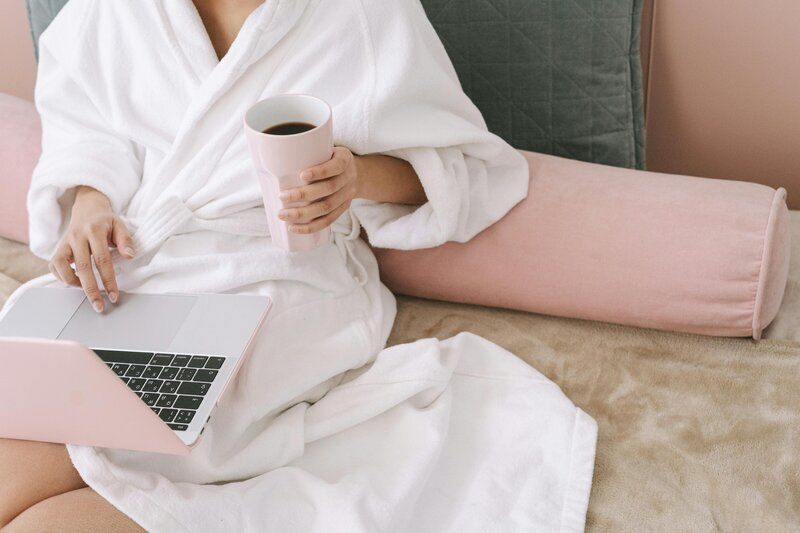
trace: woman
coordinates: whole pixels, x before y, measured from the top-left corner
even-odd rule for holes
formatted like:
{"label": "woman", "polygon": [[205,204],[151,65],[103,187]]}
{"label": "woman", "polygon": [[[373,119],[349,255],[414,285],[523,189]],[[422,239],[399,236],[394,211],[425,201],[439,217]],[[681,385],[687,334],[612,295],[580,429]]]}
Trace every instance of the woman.
{"label": "woman", "polygon": [[[442,46],[417,0],[182,0],[135,2],[71,0],[41,39],[37,103],[43,122],[43,153],[29,194],[32,251],[51,260],[51,274],[24,286],[64,283],[82,286],[98,312],[104,311],[101,286],[114,306],[119,291],[260,293],[272,296],[275,306],[250,356],[189,457],[176,457],[92,447],[0,440],[0,522],[9,532],[53,530],[250,531],[404,531],[569,530],[582,528],[591,481],[596,426],[549,381],[501,348],[467,333],[442,342],[431,339],[383,350],[395,316],[395,300],[379,281],[375,259],[359,236],[362,226],[377,247],[416,248],[467,240],[499,219],[528,193],[525,159],[487,130],[479,112],[463,93]],[[272,245],[242,132],[241,117],[249,105],[268,95],[297,92],[320,96],[333,107],[335,157],[308,171],[308,184],[289,193],[284,201],[311,200],[309,207],[283,210],[294,231],[309,232],[331,225],[335,242],[311,252],[288,254]]]}

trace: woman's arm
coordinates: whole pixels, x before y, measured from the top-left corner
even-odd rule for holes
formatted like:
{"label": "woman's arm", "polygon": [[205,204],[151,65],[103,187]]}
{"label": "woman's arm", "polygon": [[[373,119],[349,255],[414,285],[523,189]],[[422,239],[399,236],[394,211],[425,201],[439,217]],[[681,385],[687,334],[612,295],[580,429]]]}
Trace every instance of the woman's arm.
{"label": "woman's arm", "polygon": [[403,160],[384,155],[354,155],[348,148],[336,147],[333,156],[329,161],[306,170],[300,176],[310,184],[280,193],[284,204],[295,202],[309,202],[308,206],[282,209],[278,216],[290,224],[289,230],[298,233],[313,233],[330,225],[347,209],[354,198],[361,198],[379,202],[420,205],[428,200],[419,178],[411,164]]}
{"label": "woman's arm", "polygon": [[358,183],[356,198],[361,198],[381,202],[417,205],[423,204],[428,200],[419,178],[411,164],[404,160],[384,155],[374,154],[376,155],[354,156]]}

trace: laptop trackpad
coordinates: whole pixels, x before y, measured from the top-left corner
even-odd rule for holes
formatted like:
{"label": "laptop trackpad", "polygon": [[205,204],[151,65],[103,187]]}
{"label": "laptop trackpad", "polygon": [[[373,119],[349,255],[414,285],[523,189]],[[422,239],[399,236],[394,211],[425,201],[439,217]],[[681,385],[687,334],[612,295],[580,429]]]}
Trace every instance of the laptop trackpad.
{"label": "laptop trackpad", "polygon": [[84,301],[58,337],[58,339],[76,341],[93,348],[129,349],[136,350],[163,350],[167,348],[190,312],[196,301],[196,297],[189,295],[159,295],[123,293],[117,304],[112,304],[106,299],[104,312],[100,315],[93,310],[88,299]]}

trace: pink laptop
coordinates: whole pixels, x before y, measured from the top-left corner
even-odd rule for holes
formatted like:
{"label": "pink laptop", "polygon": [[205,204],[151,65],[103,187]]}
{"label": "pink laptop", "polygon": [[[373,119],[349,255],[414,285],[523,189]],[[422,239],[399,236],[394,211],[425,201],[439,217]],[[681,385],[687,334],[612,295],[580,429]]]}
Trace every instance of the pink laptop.
{"label": "pink laptop", "polygon": [[173,454],[188,454],[197,441],[221,396],[238,371],[270,309],[272,300],[265,296],[202,294],[156,294],[122,293],[117,305],[106,301],[104,314],[95,313],[81,289],[40,288],[27,290],[0,320],[0,437],[62,443],[79,444]]}

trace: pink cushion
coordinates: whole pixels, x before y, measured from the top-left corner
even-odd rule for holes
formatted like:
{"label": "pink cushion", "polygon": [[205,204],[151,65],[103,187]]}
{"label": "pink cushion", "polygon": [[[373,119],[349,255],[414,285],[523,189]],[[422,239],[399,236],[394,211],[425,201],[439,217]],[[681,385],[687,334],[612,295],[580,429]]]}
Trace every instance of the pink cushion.
{"label": "pink cushion", "polygon": [[397,293],[431,298],[708,335],[760,337],[762,330],[773,320],[782,299],[788,273],[789,248],[788,217],[784,190],[751,183],[658,174],[601,166],[526,152],[531,172],[530,196],[504,218],[466,244],[450,243],[433,249],[413,251],[376,250],[383,281]]}
{"label": "pink cushion", "polygon": [[32,103],[12,96],[0,93],[0,192],[0,236],[14,240],[28,242],[28,229],[26,205],[26,196],[32,172],[38,160],[41,149],[41,130],[38,115]]}

